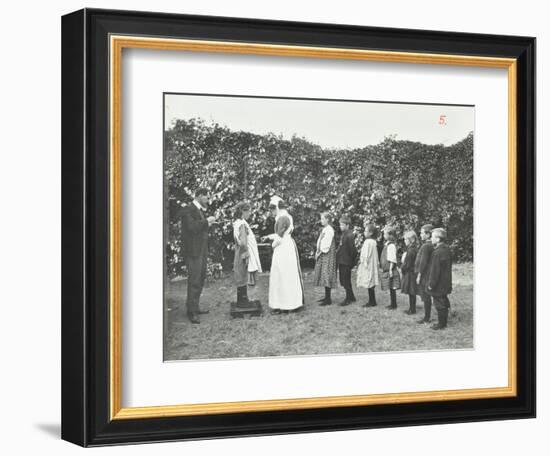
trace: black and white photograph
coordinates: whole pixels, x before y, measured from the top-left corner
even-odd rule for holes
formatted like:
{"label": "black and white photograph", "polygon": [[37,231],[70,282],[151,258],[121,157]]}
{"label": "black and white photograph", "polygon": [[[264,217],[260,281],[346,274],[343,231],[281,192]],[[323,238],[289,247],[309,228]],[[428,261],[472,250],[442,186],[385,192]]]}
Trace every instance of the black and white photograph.
{"label": "black and white photograph", "polygon": [[473,349],[474,288],[474,106],[349,100],[305,99],[201,94],[164,93],[164,361],[416,351]]}
{"label": "black and white photograph", "polygon": [[544,287],[550,254],[550,160],[543,145],[542,118],[550,119],[550,90],[540,90],[550,75],[550,29],[543,2],[441,1],[412,2],[193,0],[182,2],[133,0],[34,2],[5,2],[0,30],[3,46],[1,147],[2,251],[2,454],[72,456],[88,447],[96,456],[124,455],[262,456],[358,454],[465,456],[488,449],[499,456],[540,455],[549,445],[550,395],[542,385],[550,383],[550,332],[543,327],[550,318],[550,288]]}

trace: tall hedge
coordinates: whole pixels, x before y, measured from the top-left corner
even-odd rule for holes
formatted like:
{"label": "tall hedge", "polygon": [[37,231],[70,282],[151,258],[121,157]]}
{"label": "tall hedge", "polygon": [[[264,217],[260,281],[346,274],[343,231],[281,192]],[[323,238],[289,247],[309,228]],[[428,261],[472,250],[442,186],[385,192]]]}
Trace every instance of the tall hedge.
{"label": "tall hedge", "polygon": [[473,256],[473,133],[452,146],[430,145],[388,137],[378,144],[356,149],[326,149],[297,136],[287,139],[271,134],[259,135],[241,131],[232,131],[220,125],[207,125],[201,119],[177,120],[165,134],[165,190],[169,223],[166,248],[169,274],[176,275],[181,264],[180,227],[179,217],[182,205],[189,203],[196,187],[208,187],[212,193],[211,211],[227,223],[216,224],[211,230],[210,259],[230,268],[232,257],[231,211],[235,204],[244,199],[252,204],[251,228],[259,235],[273,232],[273,219],[269,217],[268,204],[271,195],[276,194],[285,199],[295,220],[294,235],[303,263],[312,262],[319,229],[319,211],[329,210],[336,218],[345,213],[351,215],[359,247],[363,240],[363,226],[369,222],[381,227],[387,224],[393,224],[401,235],[407,229],[418,230],[424,223],[446,227],[455,261],[470,261]]}

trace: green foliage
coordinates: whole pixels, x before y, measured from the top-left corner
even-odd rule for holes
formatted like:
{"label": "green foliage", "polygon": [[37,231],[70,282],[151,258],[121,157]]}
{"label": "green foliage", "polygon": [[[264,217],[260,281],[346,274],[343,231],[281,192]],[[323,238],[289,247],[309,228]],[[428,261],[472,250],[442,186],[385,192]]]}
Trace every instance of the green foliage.
{"label": "green foliage", "polygon": [[388,137],[379,144],[357,149],[325,149],[297,136],[287,140],[273,134],[259,135],[241,131],[235,132],[216,124],[207,126],[202,120],[193,119],[188,121],[178,120],[165,134],[165,181],[169,220],[166,251],[170,276],[178,275],[182,260],[181,256],[179,211],[182,205],[190,202],[195,189],[202,186],[211,189],[212,197],[210,210],[227,222],[212,226],[210,240],[210,261],[221,263],[226,269],[231,267],[233,246],[231,221],[233,205],[244,199],[252,204],[251,227],[258,236],[273,232],[274,220],[269,216],[268,205],[271,194],[276,194],[284,198],[295,221],[294,237],[303,263],[312,263],[319,229],[319,212],[327,210],[337,218],[345,212],[351,215],[359,247],[363,240],[363,225],[372,222],[380,228],[387,224],[393,224],[400,234],[409,229],[419,230],[424,223],[446,227],[455,261],[470,261],[473,255],[473,134],[452,146],[430,145]]}

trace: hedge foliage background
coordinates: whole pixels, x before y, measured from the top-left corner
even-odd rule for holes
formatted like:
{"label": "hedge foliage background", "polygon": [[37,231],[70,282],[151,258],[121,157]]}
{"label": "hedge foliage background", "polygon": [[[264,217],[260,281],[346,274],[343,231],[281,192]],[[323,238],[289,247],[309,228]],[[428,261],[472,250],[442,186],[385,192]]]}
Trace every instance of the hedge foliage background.
{"label": "hedge foliage background", "polygon": [[381,143],[356,149],[325,149],[297,136],[289,140],[272,134],[260,135],[242,131],[233,131],[216,124],[206,124],[201,119],[177,120],[165,134],[165,190],[168,220],[166,254],[169,276],[173,277],[181,273],[180,218],[181,206],[190,202],[196,187],[211,188],[212,201],[209,211],[226,221],[211,228],[210,243],[210,260],[230,269],[233,261],[232,210],[236,203],[244,199],[252,203],[251,227],[258,236],[273,232],[274,220],[269,216],[268,203],[273,193],[281,196],[287,203],[296,225],[294,235],[303,265],[312,265],[319,228],[319,212],[327,210],[337,218],[345,212],[352,217],[358,248],[363,242],[363,226],[370,222],[381,228],[387,224],[395,225],[400,236],[409,228],[418,232],[423,224],[429,223],[446,228],[455,261],[471,261],[473,256],[473,133],[452,146],[430,145],[387,137]]}

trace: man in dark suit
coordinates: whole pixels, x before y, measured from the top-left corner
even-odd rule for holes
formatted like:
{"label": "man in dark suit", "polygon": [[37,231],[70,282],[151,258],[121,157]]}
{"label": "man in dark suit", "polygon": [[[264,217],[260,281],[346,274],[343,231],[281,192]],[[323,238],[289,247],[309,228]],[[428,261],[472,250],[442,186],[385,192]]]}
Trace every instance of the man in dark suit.
{"label": "man in dark suit", "polygon": [[212,216],[207,217],[205,214],[206,208],[209,203],[209,195],[207,190],[203,188],[199,188],[196,192],[194,200],[182,210],[182,236],[183,252],[187,267],[188,273],[187,300],[186,304],[187,310],[187,315],[190,321],[195,324],[200,323],[199,314],[208,313],[208,311],[201,311],[199,307],[199,302],[206,276],[206,271],[208,251],[208,234],[209,226],[215,222],[216,218]]}
{"label": "man in dark suit", "polygon": [[450,248],[445,244],[446,232],[443,228],[437,228],[432,231],[432,243],[434,247],[431,262],[427,287],[428,293],[432,296],[438,315],[438,323],[432,326],[431,329],[438,330],[446,329],[450,303],[448,297],[452,290],[452,262]]}
{"label": "man in dark suit", "polygon": [[349,216],[345,215],[340,218],[340,226],[342,233],[340,240],[339,246],[336,253],[336,262],[338,267],[341,285],[345,288],[347,298],[338,305],[345,306],[356,301],[353,291],[351,281],[351,271],[356,262],[357,256],[357,249],[355,245],[355,238],[353,233],[351,230],[351,220]]}

